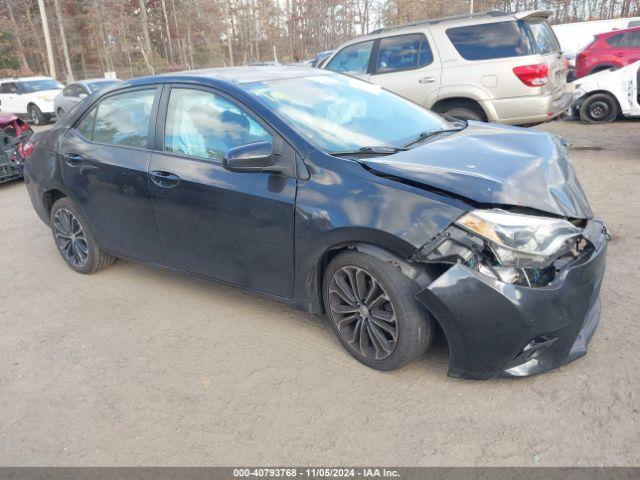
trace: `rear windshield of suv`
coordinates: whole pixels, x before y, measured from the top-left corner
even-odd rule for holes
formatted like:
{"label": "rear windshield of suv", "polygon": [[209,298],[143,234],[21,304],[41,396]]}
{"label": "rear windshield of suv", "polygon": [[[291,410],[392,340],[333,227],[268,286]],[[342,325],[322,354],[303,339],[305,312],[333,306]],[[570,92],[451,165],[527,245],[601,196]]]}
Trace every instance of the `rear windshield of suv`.
{"label": "rear windshield of suv", "polygon": [[525,21],[512,21],[472,25],[447,29],[446,34],[460,55],[467,60],[483,60],[523,56],[539,53],[544,54],[561,50],[558,42],[547,22],[541,19]]}

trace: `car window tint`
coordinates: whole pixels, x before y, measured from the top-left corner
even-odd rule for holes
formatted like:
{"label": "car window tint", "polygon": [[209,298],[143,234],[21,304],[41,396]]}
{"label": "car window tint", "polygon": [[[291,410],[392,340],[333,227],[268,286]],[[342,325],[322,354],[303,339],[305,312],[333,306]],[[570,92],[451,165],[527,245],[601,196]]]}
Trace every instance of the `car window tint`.
{"label": "car window tint", "polygon": [[533,53],[529,37],[524,33],[520,24],[514,21],[490,23],[451,28],[445,32],[460,55],[467,60],[481,60],[529,55]]}
{"label": "car window tint", "polygon": [[629,32],[624,35],[620,41],[618,45],[619,47],[632,48],[636,48],[640,47],[640,32],[633,32]]}
{"label": "car window tint", "polygon": [[168,104],[164,143],[164,150],[171,152],[211,159],[222,159],[226,152],[233,148],[251,143],[264,141],[271,142],[272,136],[257,121],[242,108],[223,97],[210,92],[181,88],[173,88],[171,92]]}
{"label": "car window tint", "polygon": [[73,85],[69,85],[64,88],[63,93],[64,96],[72,96],[73,94]]}
{"label": "car window tint", "polygon": [[433,56],[429,45],[424,34],[416,34],[414,35],[407,35],[388,37],[381,39],[378,51],[378,58],[376,64],[376,73],[384,73],[403,70],[416,69],[429,64],[433,62]]}
{"label": "car window tint", "polygon": [[623,34],[619,34],[611,37],[606,40],[606,43],[610,46],[614,47],[618,47],[624,35]]}
{"label": "car window tint", "polygon": [[542,19],[537,19],[533,20],[530,20],[526,22],[531,32],[534,41],[536,45],[536,49],[537,53],[544,54],[559,52],[561,48],[556,36],[547,22]]}
{"label": "car window tint", "polygon": [[14,83],[8,82],[10,83],[5,83],[0,86],[0,93],[15,93],[19,90],[18,89],[17,85]]}
{"label": "car window tint", "polygon": [[95,122],[97,107],[94,107],[88,114],[84,116],[82,120],[75,126],[76,130],[84,137],[90,140],[94,139],[93,138],[93,134]]}
{"label": "car window tint", "polygon": [[351,45],[346,47],[337,54],[329,63],[326,68],[332,71],[357,75],[366,73],[367,71],[373,45],[373,40]]}
{"label": "car window tint", "polygon": [[133,91],[108,97],[99,103],[96,117],[93,138],[95,142],[118,145],[145,147],[147,142],[150,115],[156,91],[155,89]]}

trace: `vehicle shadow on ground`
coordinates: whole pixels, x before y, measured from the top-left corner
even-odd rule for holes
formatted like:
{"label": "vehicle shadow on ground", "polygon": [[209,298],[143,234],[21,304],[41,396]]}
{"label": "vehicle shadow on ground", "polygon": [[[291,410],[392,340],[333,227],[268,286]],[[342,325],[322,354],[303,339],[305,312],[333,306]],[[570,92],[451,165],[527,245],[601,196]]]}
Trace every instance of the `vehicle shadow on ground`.
{"label": "vehicle shadow on ground", "polygon": [[[257,311],[260,315],[261,328],[254,331],[255,336],[260,337],[262,328],[278,330],[287,327],[287,322],[294,328],[289,339],[298,335],[304,336],[302,343],[312,342],[321,353],[326,353],[330,362],[337,362],[349,368],[361,368],[374,374],[393,375],[393,372],[377,372],[359,363],[348,354],[330,329],[326,317],[309,313],[295,308],[277,300],[269,298],[264,295],[232,285],[187,274],[141,264],[127,260],[119,259],[110,269],[125,269],[127,276],[142,277],[134,281],[139,285],[149,281],[155,284],[159,282],[162,289],[171,289],[176,298],[192,297],[197,296],[199,301],[211,304],[211,308],[221,305],[225,305],[234,311],[233,316],[250,316]],[[436,322],[432,343],[428,352],[423,356],[402,370],[420,369],[420,375],[446,376],[448,364],[448,351],[446,339],[441,329]],[[319,352],[315,350],[302,354],[315,355]],[[247,329],[247,335],[251,335],[251,329]],[[261,340],[255,337],[254,341]]]}

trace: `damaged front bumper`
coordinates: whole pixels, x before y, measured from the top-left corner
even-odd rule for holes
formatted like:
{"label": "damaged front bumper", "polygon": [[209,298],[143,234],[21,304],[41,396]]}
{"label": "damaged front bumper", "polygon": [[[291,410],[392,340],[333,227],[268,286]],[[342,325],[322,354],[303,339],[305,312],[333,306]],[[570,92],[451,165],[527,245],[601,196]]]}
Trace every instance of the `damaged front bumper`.
{"label": "damaged front bumper", "polygon": [[604,273],[607,243],[606,231],[600,221],[591,220],[583,236],[595,247],[589,253],[578,258],[560,271],[552,283],[543,287],[529,287],[501,282],[461,264],[454,265],[417,294],[417,299],[435,316],[446,335],[449,347],[449,376],[473,379],[485,379],[497,376],[527,376],[548,371],[579,358],[586,353],[586,346],[598,323],[600,310],[599,293]]}

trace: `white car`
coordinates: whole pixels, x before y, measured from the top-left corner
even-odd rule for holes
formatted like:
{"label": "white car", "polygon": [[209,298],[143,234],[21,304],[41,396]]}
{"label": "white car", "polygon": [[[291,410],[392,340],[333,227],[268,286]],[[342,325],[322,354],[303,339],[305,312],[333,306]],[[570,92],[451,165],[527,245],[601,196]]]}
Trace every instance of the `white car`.
{"label": "white car", "polygon": [[49,77],[27,77],[15,79],[4,79],[0,80],[0,111],[14,113],[25,118],[35,125],[39,125],[49,122],[54,115],[54,99],[57,94],[62,91],[63,85],[59,82]]}
{"label": "white car", "polygon": [[574,115],[579,116],[580,120],[587,123],[600,123],[613,121],[620,115],[627,117],[640,116],[640,95],[638,89],[638,83],[640,75],[640,60],[617,70],[610,69],[592,74],[575,81],[574,104],[572,108]]}

